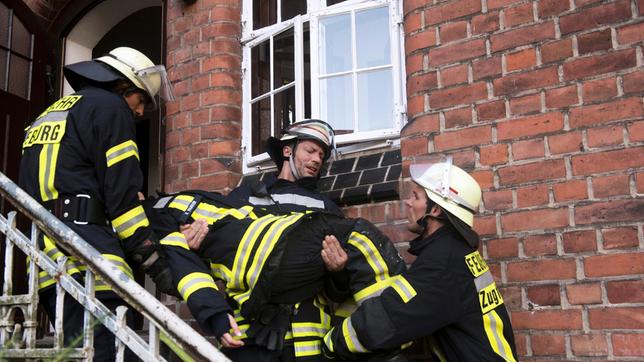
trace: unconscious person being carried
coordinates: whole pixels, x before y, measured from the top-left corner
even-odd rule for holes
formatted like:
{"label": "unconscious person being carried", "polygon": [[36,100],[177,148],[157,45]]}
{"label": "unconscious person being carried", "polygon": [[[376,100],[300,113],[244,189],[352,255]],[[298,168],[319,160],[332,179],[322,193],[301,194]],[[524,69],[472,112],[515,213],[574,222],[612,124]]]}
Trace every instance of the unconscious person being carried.
{"label": "unconscious person being carried", "polygon": [[[279,355],[285,339],[299,352],[297,360],[321,360],[321,339],[331,327],[334,313],[346,317],[350,311],[338,311],[325,304],[317,323],[290,323],[290,316],[298,312],[299,302],[323,291],[329,276],[321,256],[322,242],[326,235],[335,235],[349,256],[345,268],[349,297],[358,304],[371,297],[379,295],[384,289],[398,282],[397,275],[404,271],[405,265],[388,238],[369,222],[363,219],[349,219],[321,212],[275,214],[239,200],[203,191],[188,191],[177,194],[147,201],[145,207],[153,228],[161,237],[160,243],[165,246],[165,253],[174,271],[178,290],[202,328],[218,337],[230,328],[226,314],[231,311],[222,305],[212,305],[213,293],[219,293],[212,277],[222,280],[245,343],[261,345]],[[196,253],[191,251],[179,226],[206,218],[210,230]],[[321,297],[318,303],[327,303]]]}

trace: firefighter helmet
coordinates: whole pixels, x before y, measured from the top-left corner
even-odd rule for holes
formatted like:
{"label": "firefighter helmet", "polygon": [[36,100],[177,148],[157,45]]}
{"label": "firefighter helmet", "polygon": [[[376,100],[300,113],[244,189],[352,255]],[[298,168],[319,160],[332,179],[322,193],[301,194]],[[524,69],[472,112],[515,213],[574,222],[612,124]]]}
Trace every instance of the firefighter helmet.
{"label": "firefighter helmet", "polygon": [[[335,152],[335,141],[333,128],[327,123],[321,120],[315,119],[306,119],[292,124],[284,129],[283,129],[279,138],[271,137],[267,140],[268,152],[271,158],[280,170],[285,159],[282,153],[282,148],[286,145],[296,143],[301,140],[311,140],[315,141],[323,147],[325,153],[324,162]],[[288,159],[291,165],[294,151]]]}
{"label": "firefighter helmet", "polygon": [[155,96],[158,94],[161,98],[167,101],[174,101],[174,95],[164,66],[154,64],[147,56],[135,49],[127,47],[120,47],[114,49],[104,56],[88,61],[72,64],[65,67],[64,72],[71,86],[76,90],[81,86],[83,78],[102,83],[110,82],[124,78],[130,81],[134,86],[147,94],[150,101],[156,106]]}
{"label": "firefighter helmet", "polygon": [[479,206],[481,199],[481,190],[479,185],[473,177],[459,167],[452,164],[451,156],[437,163],[415,164],[410,166],[410,172],[412,180],[424,188],[429,199],[441,207],[452,224],[466,240],[472,246],[478,245],[478,236],[472,229],[474,216]]}

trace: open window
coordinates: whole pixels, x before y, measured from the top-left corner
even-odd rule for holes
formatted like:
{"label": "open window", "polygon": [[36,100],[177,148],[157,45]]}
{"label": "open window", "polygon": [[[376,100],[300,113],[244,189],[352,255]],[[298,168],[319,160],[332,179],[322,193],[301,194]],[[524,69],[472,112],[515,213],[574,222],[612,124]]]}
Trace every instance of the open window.
{"label": "open window", "polygon": [[361,150],[361,146],[373,148],[373,141],[398,139],[405,115],[403,34],[401,18],[401,0],[352,0],[348,1],[328,0],[245,0],[243,14],[243,129],[244,173],[272,166],[265,151],[264,141],[268,136],[278,135],[281,129],[296,121],[308,118],[319,118],[331,124],[336,131],[338,146],[349,145],[352,150]]}

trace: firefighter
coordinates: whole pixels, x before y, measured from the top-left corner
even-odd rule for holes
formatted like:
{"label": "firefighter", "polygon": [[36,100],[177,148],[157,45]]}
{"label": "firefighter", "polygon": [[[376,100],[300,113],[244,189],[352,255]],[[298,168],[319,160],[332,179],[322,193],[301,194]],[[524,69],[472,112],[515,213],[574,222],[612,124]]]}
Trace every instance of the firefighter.
{"label": "firefighter", "polygon": [[[228,196],[241,199],[279,213],[290,212],[320,211],[338,216],[343,216],[341,209],[330,199],[316,190],[321,171],[325,163],[335,151],[334,129],[327,123],[317,119],[307,119],[292,124],[281,131],[280,137],[269,137],[266,143],[269,155],[278,168],[277,178],[270,178],[266,181],[243,185],[233,190]],[[334,299],[339,300],[349,297],[346,274],[343,270],[347,259],[347,254],[337,241],[324,241],[322,256],[328,271],[335,273],[327,281],[327,291]],[[297,311],[291,321],[292,328],[309,323],[319,323],[321,313],[327,302],[320,296],[317,303],[313,298],[300,302]],[[287,342],[286,349],[281,358],[285,360],[294,356],[300,359],[315,360],[321,358],[321,351],[316,349],[312,355],[308,348],[298,348],[299,345],[308,346],[310,337],[300,342],[296,336]],[[228,356],[235,360],[244,361],[256,360],[256,354],[268,355],[260,347],[248,346],[245,348],[233,351]]]}
{"label": "firefighter", "polygon": [[270,178],[266,181],[242,185],[230,192],[229,197],[237,198],[280,212],[303,211],[322,211],[343,217],[341,209],[330,199],[316,190],[319,177],[324,164],[335,151],[334,131],[330,125],[323,121],[314,119],[309,119],[294,123],[282,130],[280,137],[269,137],[267,141],[268,153],[276,165],[278,170],[277,178]]}
{"label": "firefighter", "polygon": [[479,238],[472,228],[473,218],[481,199],[481,190],[476,181],[448,158],[440,162],[410,166],[411,179],[411,194],[405,202],[408,208],[409,230],[420,235],[410,242],[410,253],[417,256],[409,270],[403,273],[378,297],[367,300],[349,317],[325,336],[325,353],[345,359],[354,359],[364,353],[384,351],[415,339],[431,335],[431,347],[436,357],[442,361],[515,361],[517,357],[509,315],[488,266],[478,252]]}
{"label": "firefighter", "polygon": [[[223,282],[226,293],[235,307],[235,316],[246,345],[236,350],[227,352],[233,361],[322,361],[321,339],[332,324],[326,300],[318,295],[323,288],[329,272],[321,253],[324,235],[336,234],[347,257],[346,266],[348,294],[358,303],[380,293],[405,267],[395,247],[374,225],[363,219],[349,219],[321,212],[296,212],[277,214],[243,201],[218,194],[195,190],[146,201],[145,206],[153,227],[161,239],[178,282],[178,289],[196,320],[202,327],[208,324],[205,319],[213,308],[213,298],[208,296],[218,292],[210,274]],[[207,220],[209,231],[198,247],[193,244],[199,255],[189,250],[187,236],[178,232],[184,224],[194,225],[197,220]],[[203,265],[202,260],[207,260],[208,264]]]}
{"label": "firefighter", "polygon": [[[126,274],[132,277],[132,268],[140,268],[152,277],[160,291],[174,293],[171,272],[137,195],[141,189],[143,180],[135,136],[135,117],[143,116],[146,105],[156,106],[156,95],[168,101],[173,99],[172,90],[163,65],[156,65],[140,51],[126,47],[119,47],[98,58],[69,65],[64,68],[64,75],[76,93],[63,97],[45,110],[26,130],[19,183],[25,190],[82,237]],[[83,327],[83,309],[73,298],[66,296],[64,304],[64,338],[66,346],[72,344]],[[95,328],[95,361],[110,361],[114,359],[115,347],[114,336],[100,324]],[[39,286],[44,307],[51,321],[55,321],[55,280],[40,272]],[[110,309],[126,304],[98,277],[96,283],[96,296]],[[42,249],[54,259],[67,253],[45,235],[39,242]],[[70,256],[67,267],[71,275],[82,282],[85,267]]]}

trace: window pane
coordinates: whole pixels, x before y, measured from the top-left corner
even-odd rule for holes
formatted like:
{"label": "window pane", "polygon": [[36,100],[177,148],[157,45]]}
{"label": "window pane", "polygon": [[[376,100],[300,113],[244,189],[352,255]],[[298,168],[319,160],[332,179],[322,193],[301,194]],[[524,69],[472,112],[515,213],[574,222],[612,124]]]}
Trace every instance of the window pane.
{"label": "window pane", "polygon": [[252,98],[255,98],[270,91],[270,53],[269,40],[267,40],[252,48],[251,53],[251,68]]}
{"label": "window pane", "polygon": [[353,130],[353,97],[352,80],[351,75],[344,75],[321,80],[320,85],[320,99],[322,119],[329,123],[338,134],[347,133]]}
{"label": "window pane", "polygon": [[275,125],[273,134],[279,134],[282,128],[284,128],[291,124],[295,121],[295,86],[286,89],[274,95],[274,119]]}
{"label": "window pane", "polygon": [[391,128],[393,113],[392,70],[389,68],[380,70],[358,74],[358,127],[360,131],[364,131],[380,129]]}
{"label": "window pane", "polygon": [[12,54],[10,62],[9,79],[9,87],[8,91],[22,98],[29,99],[30,69],[30,61],[24,59]]}
{"label": "window pane", "polygon": [[258,29],[270,25],[277,23],[277,0],[253,0],[253,29]]}
{"label": "window pane", "polygon": [[7,56],[8,52],[2,49],[0,49],[0,90],[2,90],[6,91],[6,84],[7,60]]}
{"label": "window pane", "polygon": [[252,104],[252,146],[251,153],[253,156],[261,153],[265,151],[265,146],[264,141],[271,135],[270,106],[270,96]]}
{"label": "window pane", "polygon": [[307,2],[304,0],[282,0],[281,5],[281,22],[292,18],[298,15],[307,13]]}
{"label": "window pane", "polygon": [[356,12],[356,36],[357,58],[358,68],[363,68],[389,64],[390,60],[389,17],[389,12],[387,7],[384,7]]}
{"label": "window pane", "polygon": [[340,3],[345,1],[347,0],[327,0],[327,6],[329,6]]}
{"label": "window pane", "polygon": [[303,53],[304,89],[304,118],[309,119],[311,118],[311,66],[310,59],[311,61],[310,50],[310,38],[309,23],[307,22],[303,24]]}
{"label": "window pane", "polygon": [[12,38],[11,49],[16,52],[26,57],[31,58],[31,34],[27,30],[21,21],[15,16],[13,17],[12,32]]}
{"label": "window pane", "polygon": [[8,47],[9,31],[9,20],[10,12],[8,8],[2,3],[0,3],[0,46]]}
{"label": "window pane", "polygon": [[321,46],[320,73],[325,74],[350,70],[352,67],[351,27],[350,14],[344,14],[342,15],[324,18],[320,20],[320,42]]}
{"label": "window pane", "polygon": [[274,59],[273,57],[274,65],[274,85],[273,90],[290,83],[294,81],[294,31],[292,27],[284,32],[276,36],[274,40]]}

